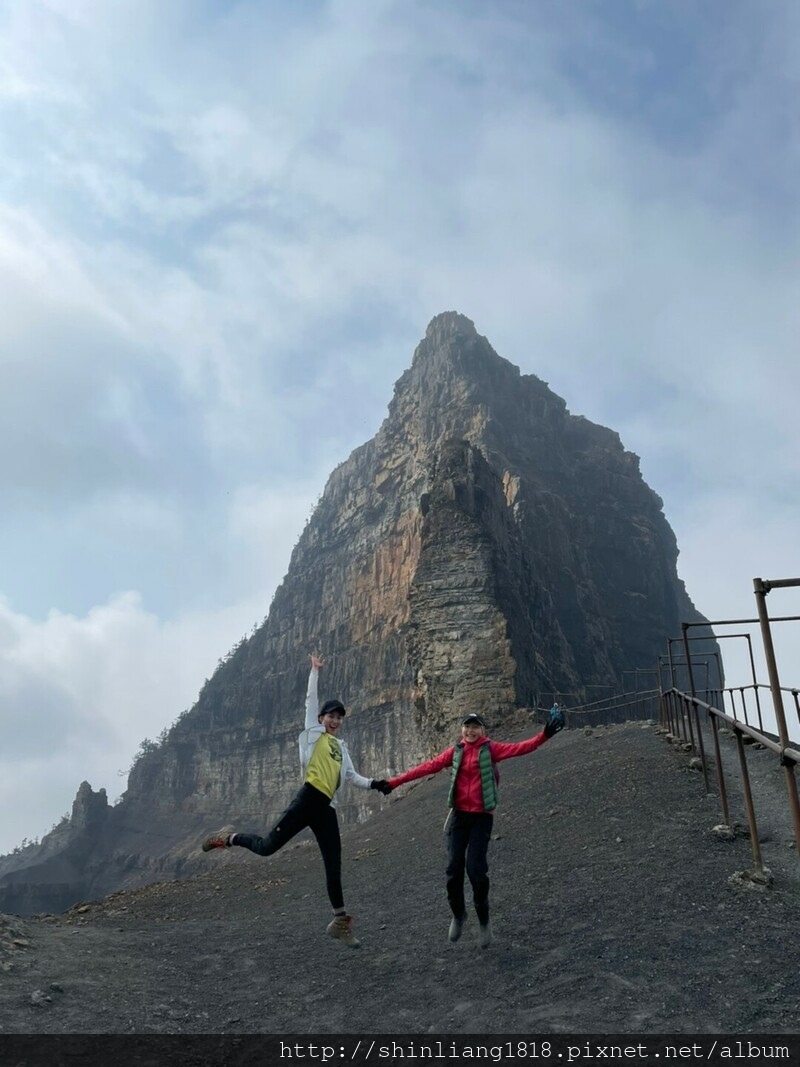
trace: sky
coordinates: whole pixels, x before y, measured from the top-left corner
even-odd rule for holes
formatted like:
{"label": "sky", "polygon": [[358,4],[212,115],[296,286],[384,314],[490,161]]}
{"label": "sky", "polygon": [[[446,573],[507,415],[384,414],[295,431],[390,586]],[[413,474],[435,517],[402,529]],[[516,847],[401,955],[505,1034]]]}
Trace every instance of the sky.
{"label": "sky", "polygon": [[[755,616],[752,579],[799,577],[800,488],[798,319],[800,6],[792,0],[614,0],[305,0],[0,0],[0,853],[46,833],[70,807],[81,780],[117,799],[136,751],[192,704],[221,657],[264,618],[295,543],[331,470],[379,429],[396,382],[433,315],[452,309],[469,316],[501,355],[548,382],[572,411],[615,429],[660,497],[680,546],[679,570],[697,607],[712,620]],[[800,685],[795,623],[777,626],[782,683]],[[772,615],[800,615],[800,589],[770,593]],[[726,640],[729,681],[747,683],[750,668]]]}

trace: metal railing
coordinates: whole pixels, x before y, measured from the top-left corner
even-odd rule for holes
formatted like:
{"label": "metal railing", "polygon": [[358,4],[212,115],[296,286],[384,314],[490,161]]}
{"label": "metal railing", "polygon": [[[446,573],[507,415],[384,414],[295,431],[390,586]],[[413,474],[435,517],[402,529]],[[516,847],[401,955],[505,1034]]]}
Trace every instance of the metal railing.
{"label": "metal railing", "polygon": [[652,719],[654,722],[659,720],[661,690],[651,689],[624,693],[568,708],[562,707],[566,726],[573,729],[588,726],[610,725],[627,721]]}
{"label": "metal railing", "polygon": [[[800,806],[795,768],[800,759],[800,745],[790,740],[783,698],[793,705],[800,726],[800,690],[781,686],[772,636],[772,622],[800,621],[800,616],[769,617],[765,598],[772,589],[800,586],[800,579],[763,580],[757,577],[753,582],[759,618],[682,623],[682,639],[691,693],[687,693],[675,687],[671,645],[676,639],[669,639],[670,685],[661,695],[661,724],[700,755],[706,793],[710,792],[708,759],[705,751],[704,732],[710,732],[713,749],[713,762],[724,822],[731,825],[726,782],[719,741],[719,730],[722,725],[731,730],[737,743],[738,760],[750,839],[756,874],[764,873],[754,802],[744,743],[748,737],[775,754],[784,772],[797,852],[800,854]],[[753,681],[749,684],[720,688],[711,700],[702,700],[695,689],[693,656],[689,646],[688,630],[693,626],[714,627],[744,624],[759,624],[769,676],[768,686],[757,682],[750,634],[722,634],[715,637],[747,637]],[[772,733],[765,729],[760,695],[771,694],[777,732]]]}
{"label": "metal railing", "polygon": [[[719,741],[719,726],[727,726],[733,733],[737,743],[739,766],[754,860],[757,870],[763,870],[753,797],[744,746],[744,736],[749,737],[777,755],[782,766],[790,770],[794,783],[794,765],[800,761],[800,751],[792,745],[784,745],[780,740],[756,727],[728,714],[722,710],[694,696],[672,689],[662,696],[662,722],[674,736],[678,737],[699,752],[702,761],[706,793],[710,792],[707,761],[703,743],[703,725],[699,712],[704,712],[710,725],[713,740],[715,769],[724,823],[731,824],[725,776]],[[800,852],[800,840],[796,838]]]}
{"label": "metal railing", "polygon": [[[744,741],[755,741],[775,755],[784,773],[797,853],[800,854],[800,802],[795,769],[800,760],[800,742],[790,740],[784,704],[793,707],[800,731],[800,689],[781,686],[772,637],[772,623],[800,622],[800,616],[769,616],[766,597],[774,589],[800,587],[800,578],[769,580],[754,578],[753,587],[758,609],[758,618],[683,622],[681,637],[668,639],[666,655],[659,656],[656,668],[631,668],[622,673],[623,688],[627,676],[633,675],[637,689],[564,708],[563,699],[577,701],[585,694],[540,694],[540,702],[550,697],[561,704],[567,727],[606,725],[632,720],[653,719],[699,757],[706,793],[711,793],[710,770],[715,776],[725,825],[732,830],[727,787],[719,739],[720,727],[728,728],[736,739],[739,771],[756,874],[765,875]],[[703,642],[708,646],[725,639],[743,639],[747,641],[751,680],[747,684],[725,686],[719,649],[692,652],[692,642]],[[759,626],[770,683],[759,683],[750,632],[718,633],[714,628],[746,625]],[[765,728],[763,699],[771,698],[777,731],[773,732]],[[658,688],[639,691],[639,678],[643,675],[656,675]],[[694,667],[704,667],[705,689],[697,690]],[[688,679],[689,693],[676,685],[676,669]],[[683,656],[673,654],[673,644],[682,644]],[[706,735],[710,735],[712,756],[706,754]],[[706,633],[690,636],[689,630],[701,627]],[[584,688],[608,688],[595,683]],[[714,662],[715,677],[709,669]],[[663,679],[668,670],[668,683]]]}

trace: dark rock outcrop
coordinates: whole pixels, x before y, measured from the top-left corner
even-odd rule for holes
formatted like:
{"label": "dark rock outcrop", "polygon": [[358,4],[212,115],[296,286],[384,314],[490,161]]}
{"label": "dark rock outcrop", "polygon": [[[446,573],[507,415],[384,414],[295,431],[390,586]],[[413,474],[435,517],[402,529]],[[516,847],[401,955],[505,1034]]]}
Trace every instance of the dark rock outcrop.
{"label": "dark rock outcrop", "polygon": [[[682,622],[700,619],[676,573],[677,546],[658,497],[641,478],[637,457],[623,448],[616,433],[572,414],[544,382],[501,359],[465,316],[449,312],[435,317],[399,382],[380,432],[335,469],[296,547],[263,626],[239,645],[205,685],[195,707],[176,722],[162,745],[136,759],[123,800],[111,810],[85,797],[69,828],[70,839],[87,842],[78,899],[188,869],[196,856],[196,833],[227,822],[264,828],[298,785],[297,744],[310,649],[326,656],[320,691],[341,697],[349,709],[345,732],[360,772],[379,775],[411,764],[447,741],[466,709],[480,711],[498,729],[520,708],[536,706],[558,692],[575,704],[595,686],[621,686],[623,670],[653,666]],[[0,861],[0,911],[20,911],[19,878],[11,857]],[[344,819],[364,819],[379,798],[351,788],[342,809]],[[29,883],[43,864],[25,864]]]}

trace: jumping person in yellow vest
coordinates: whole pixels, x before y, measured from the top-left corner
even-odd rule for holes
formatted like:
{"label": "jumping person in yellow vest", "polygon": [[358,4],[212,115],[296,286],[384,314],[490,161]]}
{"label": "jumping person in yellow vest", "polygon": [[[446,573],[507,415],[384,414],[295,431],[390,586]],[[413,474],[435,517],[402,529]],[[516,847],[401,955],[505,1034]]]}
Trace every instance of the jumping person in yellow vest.
{"label": "jumping person in yellow vest", "polygon": [[434,774],[447,767],[453,768],[448,803],[451,811],[446,824],[446,832],[449,860],[446,875],[447,896],[452,913],[448,936],[453,943],[460,938],[467,918],[464,891],[465,870],[472,887],[474,904],[479,923],[479,941],[482,948],[488,948],[492,939],[489,911],[488,847],[493,825],[493,812],[498,800],[498,775],[496,763],[532,752],[564,726],[564,717],[555,704],[544,729],[534,737],[518,743],[505,743],[487,738],[485,721],[478,714],[470,714],[462,721],[461,740],[432,759],[376,785],[384,794],[407,782]]}
{"label": "jumping person in yellow vest", "polygon": [[340,700],[328,700],[320,709],[318,698],[318,673],[324,662],[312,653],[305,707],[305,727],[299,738],[300,758],[304,783],[267,837],[247,833],[220,831],[207,838],[202,845],[203,851],[232,846],[244,847],[262,856],[272,855],[304,828],[310,828],[319,846],[325,869],[327,890],[334,916],[327,928],[328,933],[353,948],[361,944],[352,932],[353,919],[345,910],[341,878],[341,843],[336,808],[338,791],[343,781],[349,781],[360,788],[387,791],[386,783],[361,776],[355,770],[345,742],[337,736],[347,710]]}

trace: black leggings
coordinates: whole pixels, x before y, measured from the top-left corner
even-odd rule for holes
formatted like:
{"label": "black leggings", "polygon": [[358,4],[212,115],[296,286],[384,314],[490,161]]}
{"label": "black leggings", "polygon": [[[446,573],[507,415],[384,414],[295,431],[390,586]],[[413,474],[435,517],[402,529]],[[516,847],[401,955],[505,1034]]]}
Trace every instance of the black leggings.
{"label": "black leggings", "polygon": [[337,815],[327,796],[306,782],[295,796],[275,826],[266,837],[243,833],[236,833],[232,844],[246,848],[262,856],[272,855],[303,829],[310,828],[315,837],[321,853],[326,873],[326,886],[331,905],[336,910],[341,910],[344,906],[341,878],[341,843]]}
{"label": "black leggings", "polygon": [[487,855],[493,824],[493,815],[489,813],[476,813],[453,810],[449,820],[446,834],[449,860],[446,873],[448,902],[454,915],[460,918],[466,914],[464,890],[464,876],[466,872],[472,886],[474,906],[480,923],[485,924],[489,918],[489,891],[488,862]]}

